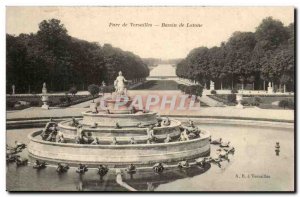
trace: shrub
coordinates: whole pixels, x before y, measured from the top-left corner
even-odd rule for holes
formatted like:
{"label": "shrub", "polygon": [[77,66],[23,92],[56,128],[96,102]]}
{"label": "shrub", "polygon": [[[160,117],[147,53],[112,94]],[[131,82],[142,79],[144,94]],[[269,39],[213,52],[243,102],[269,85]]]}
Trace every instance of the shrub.
{"label": "shrub", "polygon": [[200,97],[202,97],[203,90],[203,86],[201,85],[196,85],[196,95]]}
{"label": "shrub", "polygon": [[178,84],[177,87],[181,92],[184,92],[185,88],[185,85],[183,84]]}
{"label": "shrub", "polygon": [[14,108],[15,102],[13,101],[7,101],[6,103],[6,107],[9,108]]}
{"label": "shrub", "polygon": [[231,92],[233,94],[238,93],[238,90],[236,89],[232,89]]}
{"label": "shrub", "polygon": [[66,101],[66,97],[60,97],[59,100],[61,103],[65,103]]}
{"label": "shrub", "polygon": [[66,102],[69,103],[71,103],[71,98],[68,96],[64,97],[66,98]]}
{"label": "shrub", "polygon": [[243,106],[249,106],[250,105],[248,101],[244,100],[242,100],[241,103]]}
{"label": "shrub", "polygon": [[184,90],[183,90],[185,94],[189,94],[190,95],[191,94],[191,90],[190,86],[184,86]]}
{"label": "shrub", "polygon": [[30,106],[39,106],[40,102],[41,101],[30,101]]}
{"label": "shrub", "polygon": [[251,99],[251,103],[249,103],[253,106],[259,106],[260,104],[261,102],[262,104],[262,99],[259,97],[255,96],[255,97]]}
{"label": "shrub", "polygon": [[294,109],[294,101],[292,99],[288,99],[288,108],[293,109]]}
{"label": "shrub", "polygon": [[262,103],[262,99],[261,98],[256,96],[255,98],[254,96],[254,102],[257,103]]}
{"label": "shrub", "polygon": [[201,98],[203,91],[203,87],[200,85],[193,85],[189,86],[186,86],[185,89],[185,93],[191,95],[200,96]]}
{"label": "shrub", "polygon": [[[54,102],[50,100],[48,102],[49,107],[50,106],[54,105]],[[40,102],[39,101],[39,105],[42,105],[40,103],[43,103],[41,102]]]}
{"label": "shrub", "polygon": [[78,92],[76,87],[74,86],[69,89],[69,93],[73,95],[74,97],[76,93],[77,95],[77,91]]}
{"label": "shrub", "polygon": [[252,102],[251,101],[251,105],[254,106],[259,106],[260,104],[261,103],[255,100]]}
{"label": "shrub", "polygon": [[92,84],[88,86],[88,90],[89,92],[93,97],[93,101],[94,103],[94,98],[98,95],[100,90],[99,88],[100,87],[94,84]]}
{"label": "shrub", "polygon": [[285,109],[287,106],[288,108],[289,102],[288,100],[281,100],[279,103],[279,107],[283,107]]}
{"label": "shrub", "polygon": [[284,109],[287,108],[294,109],[294,101],[291,99],[283,99],[285,100],[281,100],[279,103],[279,107],[283,107]]}
{"label": "shrub", "polygon": [[211,90],[211,92],[209,93],[213,94],[217,94],[216,90]]}
{"label": "shrub", "polygon": [[228,96],[227,94],[227,98],[228,102],[235,103],[236,103],[236,94],[229,94]]}

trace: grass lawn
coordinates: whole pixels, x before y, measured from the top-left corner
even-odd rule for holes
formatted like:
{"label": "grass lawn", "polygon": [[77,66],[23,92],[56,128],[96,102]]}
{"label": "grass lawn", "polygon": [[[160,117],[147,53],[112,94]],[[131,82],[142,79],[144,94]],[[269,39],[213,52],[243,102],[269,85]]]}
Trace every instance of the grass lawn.
{"label": "grass lawn", "polygon": [[[272,105],[273,102],[289,99],[293,100],[294,102],[294,97],[292,96],[278,96],[270,97],[272,96],[264,97],[256,96],[259,97],[261,100],[261,102],[259,106],[257,107],[264,109],[282,109],[284,108],[277,106],[279,105]],[[254,97],[245,97],[242,99],[251,103],[253,100],[254,102]]]}
{"label": "grass lawn", "polygon": [[152,90],[178,90],[178,86],[177,82],[170,80],[150,80],[145,83],[137,87],[132,89],[133,90],[145,90],[143,89]]}
{"label": "grass lawn", "polygon": [[[31,95],[33,96],[7,96],[6,99],[6,109],[9,110],[20,110],[25,109],[31,107],[38,107],[42,106],[41,96],[35,95]],[[88,100],[92,99],[92,96],[88,95],[77,95],[73,96],[69,95],[68,97],[70,98],[70,103],[64,103],[60,100],[65,97],[67,97],[65,95],[61,95],[59,96],[49,96],[49,102],[48,102],[50,106],[55,106],[66,105],[66,106],[75,104],[87,101]],[[23,105],[16,107],[15,108],[15,104],[19,101],[23,101],[28,102],[28,105]]]}
{"label": "grass lawn", "polygon": [[234,102],[229,102],[227,98],[228,94],[216,94],[212,95],[206,95],[209,97],[219,102],[221,102],[225,104],[226,105],[230,106],[234,106],[237,104]]}
{"label": "grass lawn", "polygon": [[[255,98],[255,97],[259,97],[261,101],[260,105],[257,107],[264,109],[282,109],[284,108],[277,106],[279,105],[272,105],[273,102],[278,101],[289,99],[293,100],[294,102],[294,96],[265,96],[257,95],[253,95],[250,97],[245,96],[244,95],[243,100],[249,103],[253,103]],[[227,105],[233,106],[237,104],[236,103],[230,102],[228,102],[227,97],[228,94],[218,94],[214,95],[209,95],[209,97],[223,103]]]}

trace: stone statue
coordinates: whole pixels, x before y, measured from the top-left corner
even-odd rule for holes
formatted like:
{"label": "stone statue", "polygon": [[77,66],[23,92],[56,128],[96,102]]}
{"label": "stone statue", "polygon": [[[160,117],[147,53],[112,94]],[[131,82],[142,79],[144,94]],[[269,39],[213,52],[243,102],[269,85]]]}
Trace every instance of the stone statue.
{"label": "stone statue", "polygon": [[268,84],[268,93],[272,93],[270,94],[274,93],[274,88],[273,90],[272,83],[270,81]]}
{"label": "stone statue", "polygon": [[212,81],[210,81],[210,90],[215,90],[215,83]]}
{"label": "stone statue", "polygon": [[127,94],[126,90],[127,91],[125,86],[125,82],[127,82],[127,81],[122,74],[121,70],[120,72],[119,70],[119,75],[114,82],[114,84],[116,91],[117,95],[122,96],[120,95],[125,95]]}
{"label": "stone statue", "polygon": [[12,85],[12,95],[16,94],[15,93],[15,85]]}
{"label": "stone statue", "polygon": [[46,83],[44,81],[42,91],[43,94],[47,94],[47,92]]}

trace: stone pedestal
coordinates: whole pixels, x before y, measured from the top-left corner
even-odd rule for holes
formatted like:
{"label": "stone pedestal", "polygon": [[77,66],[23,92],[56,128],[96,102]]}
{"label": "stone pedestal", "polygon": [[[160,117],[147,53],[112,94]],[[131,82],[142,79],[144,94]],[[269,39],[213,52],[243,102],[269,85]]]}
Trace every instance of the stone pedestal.
{"label": "stone pedestal", "polygon": [[49,109],[49,105],[45,104],[44,104],[40,107],[43,109],[47,109],[48,110]]}
{"label": "stone pedestal", "polygon": [[42,99],[43,105],[40,107],[43,109],[47,109],[48,110],[49,109],[49,105],[47,104],[48,98],[48,96],[46,95],[42,95]]}
{"label": "stone pedestal", "polygon": [[237,94],[236,97],[237,103],[236,107],[242,109],[245,107],[242,105],[243,95],[241,94]]}
{"label": "stone pedestal", "polygon": [[48,103],[47,103],[49,99],[47,93],[46,83],[43,83],[42,94],[42,99],[43,105],[40,107],[43,109],[47,109],[48,111],[49,107]]}

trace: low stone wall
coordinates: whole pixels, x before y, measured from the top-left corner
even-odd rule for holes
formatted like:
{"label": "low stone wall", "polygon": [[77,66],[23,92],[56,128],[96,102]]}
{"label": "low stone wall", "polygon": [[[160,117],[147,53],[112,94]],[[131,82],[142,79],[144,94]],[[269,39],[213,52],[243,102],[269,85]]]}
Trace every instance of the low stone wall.
{"label": "low stone wall", "polygon": [[118,145],[90,145],[48,142],[37,138],[41,131],[37,131],[29,134],[30,141],[28,145],[28,150],[31,156],[39,159],[56,162],[61,161],[61,162],[72,163],[99,164],[112,164],[116,165],[131,164],[150,164],[158,162],[168,162],[179,161],[208,155],[210,151],[209,133],[206,131],[202,131],[204,132],[201,138],[191,140],[182,142],[176,142],[153,144]]}
{"label": "low stone wall", "polygon": [[149,125],[157,123],[156,117],[156,113],[154,112],[143,113],[127,114],[108,114],[102,113],[94,114],[89,111],[87,112],[82,112],[83,118],[82,124],[87,125],[92,125],[95,123],[102,126],[113,127],[115,126],[117,122],[121,127],[130,126],[135,126],[139,123],[141,123],[144,125]]}

